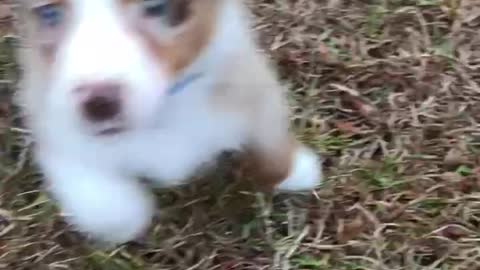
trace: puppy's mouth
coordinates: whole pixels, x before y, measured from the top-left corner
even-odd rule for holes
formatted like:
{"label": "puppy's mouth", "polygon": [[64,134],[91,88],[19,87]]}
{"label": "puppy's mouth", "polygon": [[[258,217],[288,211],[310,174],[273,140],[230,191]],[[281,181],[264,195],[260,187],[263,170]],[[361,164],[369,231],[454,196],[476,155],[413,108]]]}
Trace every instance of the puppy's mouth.
{"label": "puppy's mouth", "polygon": [[128,130],[127,126],[123,123],[115,122],[104,122],[106,123],[97,124],[90,128],[92,132],[95,136],[100,137],[108,137],[124,133]]}
{"label": "puppy's mouth", "polygon": [[118,126],[120,127],[113,127],[101,130],[97,132],[97,136],[110,136],[122,133],[127,129],[124,127]]}

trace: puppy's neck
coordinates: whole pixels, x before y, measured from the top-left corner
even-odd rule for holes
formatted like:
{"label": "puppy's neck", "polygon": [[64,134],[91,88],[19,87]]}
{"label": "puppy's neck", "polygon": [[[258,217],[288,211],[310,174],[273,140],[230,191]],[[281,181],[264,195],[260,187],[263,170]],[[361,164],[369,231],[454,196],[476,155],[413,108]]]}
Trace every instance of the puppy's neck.
{"label": "puppy's neck", "polygon": [[255,36],[250,29],[250,20],[245,6],[238,2],[239,1],[221,1],[216,25],[214,34],[208,45],[195,61],[178,74],[176,82],[172,87],[171,93],[175,94],[185,90],[198,81],[210,77],[210,81],[216,81],[215,77],[223,80],[225,74],[230,73],[235,67],[238,62],[248,61],[256,52]]}

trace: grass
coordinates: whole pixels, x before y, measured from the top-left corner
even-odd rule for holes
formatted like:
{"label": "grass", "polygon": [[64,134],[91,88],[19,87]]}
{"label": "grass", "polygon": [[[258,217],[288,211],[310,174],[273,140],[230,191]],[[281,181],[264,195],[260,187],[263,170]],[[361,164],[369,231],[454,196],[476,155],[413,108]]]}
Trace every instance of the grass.
{"label": "grass", "polygon": [[353,1],[335,0],[249,0],[260,36],[260,44],[277,68],[281,78],[291,90],[292,126],[300,138],[323,155],[325,166],[325,182],[313,194],[268,196],[254,193],[242,184],[247,175],[226,163],[216,172],[205,177],[209,184],[196,183],[184,188],[158,191],[158,201],[161,206],[161,219],[155,223],[144,242],[132,243],[113,249],[99,249],[68,228],[41,188],[42,178],[30,161],[29,142],[17,113],[10,101],[16,87],[15,67],[10,39],[4,38],[0,45],[0,269],[80,269],[85,270],[182,269],[234,269],[437,270],[465,270],[480,269],[480,161],[478,157],[480,132],[480,69],[480,4],[473,0],[357,0]]}

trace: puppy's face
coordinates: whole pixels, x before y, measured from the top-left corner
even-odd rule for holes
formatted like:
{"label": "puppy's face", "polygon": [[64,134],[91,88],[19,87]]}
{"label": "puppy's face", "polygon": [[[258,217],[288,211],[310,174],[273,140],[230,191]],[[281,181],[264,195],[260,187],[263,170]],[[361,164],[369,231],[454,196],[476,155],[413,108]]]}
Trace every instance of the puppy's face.
{"label": "puppy's face", "polygon": [[151,124],[169,89],[178,77],[179,72],[185,69],[202,53],[212,36],[218,4],[219,0],[24,0],[23,4],[26,26],[26,43],[29,48],[23,58],[23,65],[28,91],[33,91],[36,97],[35,104],[40,110],[49,113],[64,123],[78,127],[94,135],[106,135],[127,129],[138,128]]}

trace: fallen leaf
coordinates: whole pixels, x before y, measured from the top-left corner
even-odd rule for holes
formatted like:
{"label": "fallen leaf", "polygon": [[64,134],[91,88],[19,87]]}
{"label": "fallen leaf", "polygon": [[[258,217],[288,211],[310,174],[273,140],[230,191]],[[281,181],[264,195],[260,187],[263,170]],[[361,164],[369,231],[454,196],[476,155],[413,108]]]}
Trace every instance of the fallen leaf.
{"label": "fallen leaf", "polygon": [[454,169],[461,165],[466,164],[467,160],[463,152],[456,148],[453,148],[449,150],[444,159],[444,165],[449,169]]}
{"label": "fallen leaf", "polygon": [[366,225],[364,220],[361,215],[357,215],[355,219],[348,223],[345,223],[343,219],[339,219],[339,225],[337,228],[337,240],[338,240],[340,244],[344,244],[360,235],[366,228]]}
{"label": "fallen leaf", "polygon": [[347,122],[337,121],[333,124],[335,124],[336,128],[340,130],[341,132],[349,134],[357,134],[361,132],[360,128],[356,127],[355,127],[354,123],[350,122]]}
{"label": "fallen leaf", "polygon": [[447,225],[444,229],[440,231],[440,234],[443,236],[453,240],[457,240],[463,237],[469,236],[468,235],[468,233],[465,229],[458,225],[452,224],[451,225]]}
{"label": "fallen leaf", "polygon": [[323,43],[320,43],[318,49],[320,56],[321,60],[327,63],[334,62],[335,62],[330,53],[330,51],[328,47]]}
{"label": "fallen leaf", "polygon": [[0,102],[0,133],[2,133],[2,130],[6,129],[8,126],[10,110],[10,107],[8,103],[6,102]]}
{"label": "fallen leaf", "polygon": [[372,105],[366,100],[365,100],[358,95],[353,95],[349,92],[344,92],[346,94],[342,95],[342,100],[344,104],[344,106],[348,107],[353,110],[357,111],[360,115],[368,119],[372,120],[378,117],[378,112],[377,108]]}

